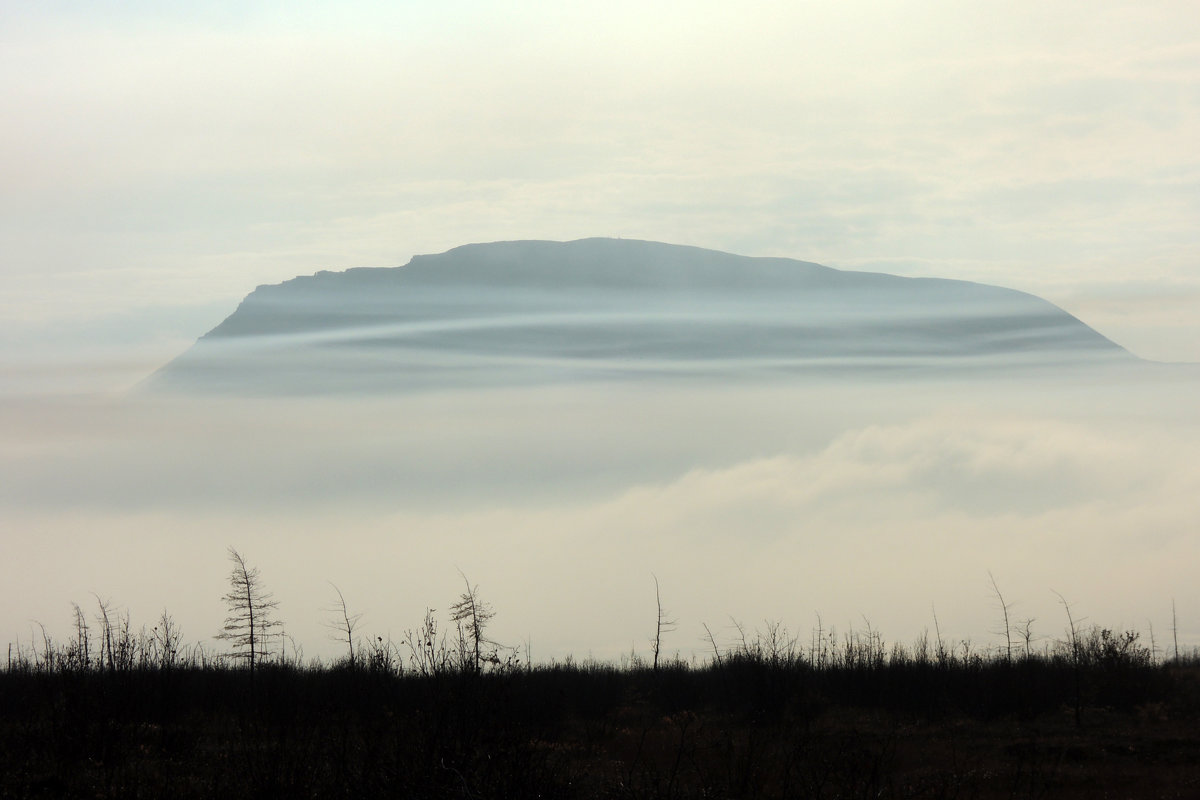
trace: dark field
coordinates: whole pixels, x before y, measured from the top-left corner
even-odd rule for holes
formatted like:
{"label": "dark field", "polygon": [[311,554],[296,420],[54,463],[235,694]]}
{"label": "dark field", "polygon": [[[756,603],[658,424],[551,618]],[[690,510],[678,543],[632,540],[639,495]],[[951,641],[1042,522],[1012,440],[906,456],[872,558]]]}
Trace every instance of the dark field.
{"label": "dark field", "polygon": [[0,678],[0,797],[114,797],[747,798],[1200,798],[1200,662],[1193,655],[1162,661],[1130,635],[1094,628],[1034,652],[980,654],[922,641],[911,647],[887,645],[875,636],[817,640],[803,647],[770,629],[701,665],[569,663],[527,666],[515,658],[480,661],[464,648],[401,648],[379,642],[337,665],[318,666],[265,657],[254,671],[225,657],[156,648],[154,637],[92,643],[101,654],[79,652],[75,642],[43,652],[13,651]]}

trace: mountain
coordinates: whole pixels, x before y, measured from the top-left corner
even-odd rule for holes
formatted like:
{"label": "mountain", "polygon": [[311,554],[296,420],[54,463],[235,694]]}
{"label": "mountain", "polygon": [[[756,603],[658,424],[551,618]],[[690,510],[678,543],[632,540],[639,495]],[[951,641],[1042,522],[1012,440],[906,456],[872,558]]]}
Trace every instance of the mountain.
{"label": "mountain", "polygon": [[1134,360],[1130,354],[1057,306],[1024,292],[970,282],[839,270],[792,259],[747,257],[698,248],[634,240],[588,239],[569,242],[521,241],[465,245],[440,254],[416,256],[404,267],[323,272],[255,289],[226,320],[151,378],[152,386],[217,392],[292,393],[434,387],[472,382],[513,383],[597,377],[693,374],[763,374],[783,372],[985,367],[1106,360]]}

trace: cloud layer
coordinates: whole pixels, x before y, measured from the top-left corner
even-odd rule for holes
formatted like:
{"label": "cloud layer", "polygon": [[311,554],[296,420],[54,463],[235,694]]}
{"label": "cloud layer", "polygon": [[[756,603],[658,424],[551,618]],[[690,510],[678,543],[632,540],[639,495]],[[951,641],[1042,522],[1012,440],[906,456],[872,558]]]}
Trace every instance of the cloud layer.
{"label": "cloud layer", "polygon": [[1200,476],[1193,466],[1200,428],[1182,393],[1178,405],[1162,401],[1168,387],[1037,385],[871,385],[838,386],[588,387],[430,395],[378,402],[253,403],[229,407],[66,406],[9,409],[2,472],[8,558],[3,579],[4,631],[18,637],[32,618],[53,624],[66,619],[70,601],[110,595],[145,620],[170,607],[193,637],[206,639],[219,618],[225,545],[234,544],[263,569],[292,631],[313,654],[332,652],[319,627],[331,579],[382,636],[416,623],[426,604],[443,609],[458,594],[461,568],[498,607],[497,635],[513,644],[532,637],[536,656],[613,656],[644,647],[653,610],[651,572],[682,627],[670,647],[701,650],[702,622],[724,632],[731,616],[753,627],[772,617],[805,634],[817,615],[842,630],[869,620],[891,638],[912,639],[937,616],[944,634],[995,647],[996,612],[986,575],[993,572],[1019,618],[1036,618],[1035,631],[1057,637],[1062,628],[1056,590],[1096,623],[1164,632],[1172,599],[1179,603],[1183,641],[1200,640],[1191,616],[1200,603],[1191,575]]}

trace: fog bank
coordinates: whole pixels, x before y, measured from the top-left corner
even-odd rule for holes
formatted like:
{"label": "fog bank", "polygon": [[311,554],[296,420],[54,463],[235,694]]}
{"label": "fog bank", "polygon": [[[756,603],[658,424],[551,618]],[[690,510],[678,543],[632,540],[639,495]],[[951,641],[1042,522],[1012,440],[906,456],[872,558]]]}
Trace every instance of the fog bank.
{"label": "fog bank", "polygon": [[1053,591],[1061,592],[1088,621],[1166,635],[1172,599],[1178,605],[1182,642],[1200,642],[1200,598],[1192,581],[1200,476],[1193,463],[1200,436],[1195,375],[1163,367],[993,378],[824,379],[616,381],[417,392],[380,397],[191,399],[137,395],[116,399],[6,398],[0,418],[0,492],[7,556],[0,579],[0,632],[28,643],[34,619],[65,636],[72,602],[94,606],[93,591],[149,624],[165,607],[178,617],[187,637],[211,645],[222,620],[228,544],[242,550],[280,600],[280,615],[308,655],[337,654],[321,625],[336,582],[370,634],[397,637],[430,607],[444,611],[461,590],[461,569],[496,607],[495,638],[512,645],[531,641],[535,658],[646,653],[654,615],[652,573],[680,627],[665,644],[685,655],[704,650],[702,622],[727,637],[731,617],[752,627],[776,618],[806,637],[817,616],[842,631],[869,622],[889,638],[911,639],[938,618],[943,635],[995,647],[998,613],[986,574],[994,573],[1017,619],[1035,618],[1035,633],[1059,637],[1065,621]]}

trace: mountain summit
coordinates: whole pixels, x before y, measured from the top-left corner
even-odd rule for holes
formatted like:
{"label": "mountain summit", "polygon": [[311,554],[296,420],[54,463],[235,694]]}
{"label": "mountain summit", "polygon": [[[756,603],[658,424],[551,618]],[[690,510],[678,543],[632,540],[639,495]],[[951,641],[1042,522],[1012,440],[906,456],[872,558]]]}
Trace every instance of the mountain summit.
{"label": "mountain summit", "polygon": [[255,289],[226,320],[154,376],[152,384],[176,388],[259,393],[297,393],[454,385],[478,380],[502,383],[627,375],[715,373],[731,374],[920,367],[997,366],[1028,363],[1070,363],[1099,358],[1133,359],[1128,353],[1062,309],[1024,292],[969,282],[838,270],[793,259],[747,257],[699,248],[633,240],[587,239],[569,242],[523,241],[465,245],[440,254],[416,256],[406,266],[325,272]]}

